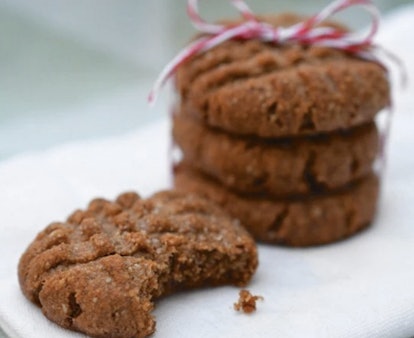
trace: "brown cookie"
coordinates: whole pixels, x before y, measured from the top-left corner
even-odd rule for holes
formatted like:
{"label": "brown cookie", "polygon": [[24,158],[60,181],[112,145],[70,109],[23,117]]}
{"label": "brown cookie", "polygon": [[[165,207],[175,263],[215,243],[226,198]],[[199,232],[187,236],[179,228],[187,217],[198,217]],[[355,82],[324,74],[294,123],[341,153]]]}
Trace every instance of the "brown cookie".
{"label": "brown cookie", "polygon": [[245,230],[218,207],[203,198],[176,192],[161,192],[145,200],[133,193],[122,194],[114,203],[100,199],[92,201],[86,210],[73,213],[65,223],[53,223],[39,234],[20,259],[18,272],[21,288],[27,298],[41,307],[46,317],[64,327],[98,337],[143,337],[155,332],[155,321],[151,314],[154,299],[180,289],[223,284],[245,285],[251,278],[258,264],[255,243]]}
{"label": "brown cookie", "polygon": [[294,246],[307,246],[324,244],[343,239],[367,227],[374,218],[379,187],[378,178],[373,173],[347,188],[336,192],[322,194],[293,199],[282,199],[258,198],[242,196],[227,190],[210,178],[188,167],[178,165],[175,171],[175,188],[188,192],[197,193],[205,196],[218,203],[232,215],[238,218],[257,240],[265,242]]}
{"label": "brown cookie", "polygon": [[175,114],[173,121],[173,139],[183,152],[183,162],[192,166],[208,174],[233,190],[243,193],[265,194],[275,196],[283,196],[330,190],[343,186],[364,176],[370,172],[378,151],[378,134],[374,122],[348,131],[338,132],[334,134],[278,140],[239,137],[206,127],[189,118],[184,117],[180,114]]}
{"label": "brown cookie", "polygon": [[[226,42],[185,62],[178,70],[176,84],[184,114],[197,118],[207,124],[233,133],[254,135],[262,137],[281,137],[302,134],[312,134],[340,129],[345,129],[371,121],[376,114],[390,102],[390,90],[386,72],[376,63],[362,60],[340,51],[327,48],[294,44],[276,45],[255,40],[245,41],[236,40]],[[281,15],[270,20],[276,26],[282,26],[300,21],[301,17]]]}

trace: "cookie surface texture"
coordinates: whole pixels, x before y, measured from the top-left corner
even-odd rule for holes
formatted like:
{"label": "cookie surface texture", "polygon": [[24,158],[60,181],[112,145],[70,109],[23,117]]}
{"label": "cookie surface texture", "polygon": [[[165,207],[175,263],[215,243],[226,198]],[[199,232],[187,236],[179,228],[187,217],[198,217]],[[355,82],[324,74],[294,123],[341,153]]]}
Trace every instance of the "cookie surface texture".
{"label": "cookie surface texture", "polygon": [[331,243],[348,237],[369,226],[375,215],[377,201],[379,189],[379,182],[375,175],[371,174],[352,185],[339,191],[326,193],[318,195],[314,194],[292,199],[281,199],[246,197],[228,190],[204,174],[186,166],[178,165],[175,172],[175,187],[181,190],[200,194],[218,203],[232,215],[239,218],[243,224],[257,240],[269,243],[301,247]]}
{"label": "cookie surface texture", "polygon": [[155,331],[155,320],[151,314],[156,298],[181,289],[228,284],[243,286],[250,280],[258,264],[255,242],[245,230],[218,207],[205,199],[172,191],[165,191],[146,199],[141,199],[136,193],[127,193],[119,196],[115,202],[98,199],[91,202],[86,210],[77,210],[63,223],[53,223],[40,233],[21,257],[18,270],[21,289],[27,298],[41,307],[46,317],[66,328],[82,332],[95,337],[145,337]]}
{"label": "cookie surface texture", "polygon": [[[303,46],[296,44],[276,45],[255,40],[247,41],[228,41],[191,59],[179,68],[176,79],[176,85],[183,111],[188,115],[198,119],[204,123],[235,134],[254,135],[262,137],[282,137],[318,133],[350,128],[371,121],[380,110],[390,103],[389,85],[387,75],[383,68],[375,63],[359,59],[338,50],[313,46]],[[275,26],[287,26],[298,22],[304,18],[291,15],[279,15],[268,20]]]}
{"label": "cookie surface texture", "polygon": [[174,115],[173,136],[175,142],[182,152],[184,162],[213,177],[226,187],[238,192],[261,195],[262,194],[278,197],[286,197],[290,195],[301,195],[319,191],[326,191],[335,189],[348,184],[365,176],[370,173],[378,152],[378,133],[374,122],[349,131],[315,137],[306,137],[274,140],[244,137],[239,137],[204,126],[193,119],[184,117],[178,113]]}

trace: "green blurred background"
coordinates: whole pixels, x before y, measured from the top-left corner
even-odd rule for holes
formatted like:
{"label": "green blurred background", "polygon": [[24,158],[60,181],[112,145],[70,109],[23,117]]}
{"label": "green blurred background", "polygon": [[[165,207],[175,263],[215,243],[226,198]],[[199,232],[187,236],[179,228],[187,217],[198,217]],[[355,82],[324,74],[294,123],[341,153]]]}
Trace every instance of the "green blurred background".
{"label": "green blurred background", "polygon": [[[42,149],[64,142],[120,134],[143,125],[166,114],[167,107],[165,91],[155,109],[149,110],[145,99],[150,86],[160,69],[184,44],[194,31],[186,18],[185,0],[0,0],[0,161],[18,153]],[[263,0],[248,2],[257,13],[274,12],[289,10],[304,13],[314,13],[329,1],[279,1]],[[215,19],[236,14],[227,1],[219,0],[201,1],[201,9],[208,19]],[[367,19],[367,15],[351,10],[339,17],[355,28],[363,27]],[[396,6],[410,1],[392,1],[378,0],[377,4],[385,12]]]}

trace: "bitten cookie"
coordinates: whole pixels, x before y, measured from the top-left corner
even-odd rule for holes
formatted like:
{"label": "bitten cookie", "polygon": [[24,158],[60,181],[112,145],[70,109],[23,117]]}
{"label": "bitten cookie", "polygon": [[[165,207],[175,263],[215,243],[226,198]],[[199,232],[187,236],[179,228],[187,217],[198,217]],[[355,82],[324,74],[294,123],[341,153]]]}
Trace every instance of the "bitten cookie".
{"label": "bitten cookie", "polygon": [[[232,40],[225,42],[214,48],[194,57],[179,67],[176,78],[177,90],[181,99],[181,110],[187,115],[195,117],[207,124],[237,134],[246,134],[264,137],[282,137],[318,133],[350,128],[371,121],[378,112],[390,103],[389,84],[385,70],[376,63],[359,59],[340,51],[327,48],[294,44],[280,45],[271,44],[255,40],[245,41]],[[266,20],[276,26],[287,26],[303,20],[299,16],[283,14]]]}
{"label": "bitten cookie", "polygon": [[21,288],[27,298],[41,307],[45,316],[63,327],[97,337],[145,337],[155,331],[155,321],[151,314],[154,299],[180,289],[223,284],[245,285],[251,278],[258,264],[256,246],[249,234],[234,220],[218,207],[203,198],[176,192],[161,192],[148,199],[141,199],[134,193],[123,194],[114,202],[99,199],[92,201],[86,210],[73,213],[65,223],[53,223],[38,235],[20,259],[18,271]]}
{"label": "bitten cookie", "polygon": [[242,196],[225,189],[210,178],[195,170],[179,164],[175,171],[175,185],[177,189],[202,195],[218,203],[232,215],[238,218],[256,239],[264,242],[296,246],[308,246],[329,243],[345,238],[367,227],[374,218],[379,187],[378,179],[373,173],[368,176],[340,191],[316,195],[310,195],[295,199],[282,199],[258,198]]}
{"label": "bitten cookie", "polygon": [[192,119],[184,117],[178,113],[173,116],[173,137],[183,154],[183,162],[192,166],[215,178],[225,186],[237,192],[282,196],[304,194],[335,189],[365,176],[371,171],[372,165],[378,153],[378,134],[375,124],[371,123],[350,130],[327,135],[277,140],[239,137],[203,126]]}

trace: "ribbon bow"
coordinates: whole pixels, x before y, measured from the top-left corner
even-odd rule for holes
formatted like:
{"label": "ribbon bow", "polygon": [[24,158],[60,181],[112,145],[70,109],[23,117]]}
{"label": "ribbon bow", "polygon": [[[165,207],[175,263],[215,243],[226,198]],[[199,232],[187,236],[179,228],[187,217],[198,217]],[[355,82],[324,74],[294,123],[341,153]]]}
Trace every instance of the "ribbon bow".
{"label": "ribbon bow", "polygon": [[[256,16],[243,0],[230,0],[232,4],[238,11],[244,19],[242,23],[229,26],[209,23],[200,16],[198,8],[199,0],[188,0],[187,13],[194,27],[204,35],[187,46],[170,61],[161,72],[149,94],[148,101],[154,103],[161,88],[170,77],[174,75],[179,66],[195,55],[211,49],[227,40],[238,39],[246,40],[256,39],[277,44],[292,42],[303,44],[335,48],[350,53],[367,60],[375,61],[382,65],[377,55],[377,51],[382,51],[390,58],[401,66],[400,62],[395,56],[373,44],[373,39],[378,30],[380,18],[380,12],[371,0],[335,0],[318,13],[306,20],[288,27],[275,27],[267,23],[258,20]],[[334,27],[317,27],[320,23],[335,14],[356,5],[360,6],[370,14],[371,19],[370,26],[366,34],[346,33]]]}

